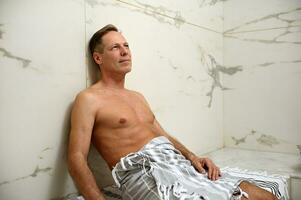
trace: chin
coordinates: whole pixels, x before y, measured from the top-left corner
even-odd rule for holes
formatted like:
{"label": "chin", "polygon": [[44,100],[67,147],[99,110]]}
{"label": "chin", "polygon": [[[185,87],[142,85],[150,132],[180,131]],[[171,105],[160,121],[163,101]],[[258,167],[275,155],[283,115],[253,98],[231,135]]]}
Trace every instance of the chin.
{"label": "chin", "polygon": [[130,72],[132,67],[131,65],[125,65],[127,66],[123,65],[125,66],[121,66],[122,70],[126,73]]}
{"label": "chin", "polygon": [[131,68],[129,68],[125,70],[125,73],[127,73],[131,72]]}

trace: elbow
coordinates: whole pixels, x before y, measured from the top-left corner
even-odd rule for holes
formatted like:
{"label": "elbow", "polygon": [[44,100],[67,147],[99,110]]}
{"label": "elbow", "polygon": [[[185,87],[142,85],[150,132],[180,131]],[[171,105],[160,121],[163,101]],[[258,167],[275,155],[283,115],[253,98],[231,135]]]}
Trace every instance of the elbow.
{"label": "elbow", "polygon": [[68,155],[67,162],[68,170],[71,175],[71,176],[75,176],[81,169],[83,165],[83,164],[87,163],[87,160],[82,154],[78,153],[69,153]]}
{"label": "elbow", "polygon": [[67,162],[68,170],[72,177],[74,175],[77,167],[76,160],[75,156],[71,155],[68,155]]}

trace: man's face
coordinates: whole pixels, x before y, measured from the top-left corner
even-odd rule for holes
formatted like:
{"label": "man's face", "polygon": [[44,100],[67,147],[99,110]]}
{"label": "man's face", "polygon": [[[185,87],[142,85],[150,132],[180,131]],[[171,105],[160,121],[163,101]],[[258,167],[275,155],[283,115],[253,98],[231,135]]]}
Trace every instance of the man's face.
{"label": "man's face", "polygon": [[119,32],[111,31],[106,34],[102,37],[103,47],[102,60],[101,69],[104,70],[117,73],[127,73],[131,71],[131,64],[132,66],[131,58],[131,54],[128,43],[127,42],[125,38]]}

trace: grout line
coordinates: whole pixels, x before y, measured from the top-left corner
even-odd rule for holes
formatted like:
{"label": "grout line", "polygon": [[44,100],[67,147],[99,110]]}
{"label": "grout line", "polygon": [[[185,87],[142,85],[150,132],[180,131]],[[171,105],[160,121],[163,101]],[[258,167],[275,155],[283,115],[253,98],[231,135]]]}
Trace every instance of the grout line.
{"label": "grout line", "polygon": [[84,50],[85,54],[85,62],[86,60],[85,65],[85,87],[86,89],[88,85],[87,81],[88,83],[88,68],[87,53],[87,40],[86,42],[87,38],[87,26],[86,19],[87,21],[86,16],[87,18],[86,13],[86,2],[87,1],[83,0],[84,4],[84,24],[85,34],[84,32],[85,36],[84,40],[85,52]]}
{"label": "grout line", "polygon": [[203,26],[195,24],[188,22],[183,22],[189,25],[194,26],[198,28],[213,32],[220,34],[224,34],[221,32],[219,32],[209,28],[207,28]]}
{"label": "grout line", "polygon": [[[222,131],[222,147],[225,147],[225,127],[224,123],[225,115],[225,111],[224,107],[225,103],[225,92],[222,92]],[[222,51],[222,65],[225,66],[225,38],[223,33],[222,35],[222,46],[223,44]],[[222,27],[223,27],[222,31],[224,32],[225,16],[224,6],[225,2],[222,2],[222,12],[223,20]],[[224,74],[221,75],[222,83],[224,80]]]}
{"label": "grout line", "polygon": [[227,147],[218,147],[218,148],[211,150],[208,151],[204,153],[200,154],[200,153],[196,155],[203,156],[207,156],[207,155],[217,151],[222,150]]}
{"label": "grout line", "polygon": [[253,32],[257,32],[271,30],[278,29],[282,29],[294,27],[301,27],[301,25],[294,25],[296,26],[291,26],[279,27],[271,28],[261,29],[257,29],[244,31],[230,32],[226,32],[228,31],[223,32],[224,35],[229,35],[239,33],[244,33]]}
{"label": "grout line", "polygon": [[[187,21],[183,21],[183,23],[202,29],[213,32],[220,34],[224,34],[222,32],[216,31],[212,29],[208,28],[205,27],[197,24],[192,23]],[[175,20],[179,20],[171,16],[158,12],[151,10],[153,11],[149,11],[151,12],[158,15],[171,19]],[[126,2],[122,0],[115,0],[121,3],[123,3],[136,8],[140,9],[144,9],[144,8],[134,4],[127,2]]]}

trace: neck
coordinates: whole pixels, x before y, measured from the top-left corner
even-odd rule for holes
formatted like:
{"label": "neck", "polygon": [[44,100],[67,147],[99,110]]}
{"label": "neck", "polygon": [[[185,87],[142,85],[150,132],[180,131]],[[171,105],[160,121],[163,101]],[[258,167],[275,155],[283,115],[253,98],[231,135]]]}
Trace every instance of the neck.
{"label": "neck", "polygon": [[101,82],[104,87],[116,89],[124,89],[125,78],[125,74],[119,75],[109,76],[103,73],[101,75]]}

